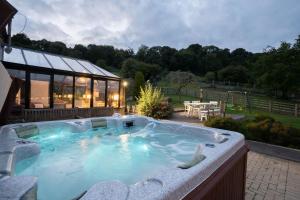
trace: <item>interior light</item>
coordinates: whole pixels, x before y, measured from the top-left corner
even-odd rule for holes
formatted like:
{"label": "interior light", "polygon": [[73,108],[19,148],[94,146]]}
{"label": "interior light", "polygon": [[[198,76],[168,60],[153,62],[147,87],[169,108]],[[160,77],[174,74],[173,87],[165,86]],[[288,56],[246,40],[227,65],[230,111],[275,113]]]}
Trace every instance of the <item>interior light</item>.
{"label": "interior light", "polygon": [[119,100],[119,96],[120,95],[116,94],[114,95],[113,96],[113,100],[115,101]]}

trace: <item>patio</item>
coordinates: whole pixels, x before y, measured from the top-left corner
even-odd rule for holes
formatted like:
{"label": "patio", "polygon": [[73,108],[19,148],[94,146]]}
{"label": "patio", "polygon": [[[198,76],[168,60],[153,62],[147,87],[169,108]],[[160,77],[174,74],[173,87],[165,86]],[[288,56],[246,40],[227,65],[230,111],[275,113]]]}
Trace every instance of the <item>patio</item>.
{"label": "patio", "polygon": [[250,151],[248,154],[247,168],[246,191],[246,200],[298,200],[300,196],[300,163],[260,154]]}

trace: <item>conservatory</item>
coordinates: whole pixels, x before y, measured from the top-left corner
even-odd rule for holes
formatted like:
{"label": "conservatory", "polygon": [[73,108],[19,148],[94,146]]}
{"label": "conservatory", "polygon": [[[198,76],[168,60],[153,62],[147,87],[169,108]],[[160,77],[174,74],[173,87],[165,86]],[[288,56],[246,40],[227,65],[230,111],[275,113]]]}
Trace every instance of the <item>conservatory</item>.
{"label": "conservatory", "polygon": [[[56,110],[70,110],[74,113],[74,109],[81,109],[82,114],[98,110],[99,113],[102,108],[112,108],[117,109],[122,107],[124,99],[121,84],[121,79],[117,76],[88,61],[64,56],[56,55],[44,52],[20,48],[13,47],[10,53],[4,53],[2,62],[13,80],[13,85],[16,92],[9,92],[13,102],[10,113],[20,113],[27,110],[27,115],[34,110],[38,113],[43,113],[49,115]],[[64,115],[63,111],[61,111],[60,117]],[[55,118],[54,115],[47,118]],[[88,116],[92,116],[90,113]]]}

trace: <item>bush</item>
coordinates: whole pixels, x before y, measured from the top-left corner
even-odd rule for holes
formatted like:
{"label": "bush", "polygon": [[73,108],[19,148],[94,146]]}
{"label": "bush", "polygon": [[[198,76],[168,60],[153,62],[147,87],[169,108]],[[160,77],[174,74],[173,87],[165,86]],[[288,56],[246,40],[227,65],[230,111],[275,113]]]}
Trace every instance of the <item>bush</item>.
{"label": "bush", "polygon": [[256,115],[254,119],[255,122],[261,122],[259,121],[269,120],[273,122],[275,121],[275,119],[267,115]]}
{"label": "bush", "polygon": [[154,118],[159,119],[163,119],[171,117],[172,113],[173,113],[173,109],[172,105],[167,102],[162,102],[158,105],[153,107],[151,115]]}
{"label": "bush", "polygon": [[257,115],[253,120],[249,120],[240,122],[241,121],[236,121],[230,118],[224,118],[218,117],[212,118],[208,120],[204,123],[206,126],[223,129],[240,132],[245,135],[246,139],[264,142],[288,147],[296,148],[300,149],[300,130],[283,125],[282,123],[273,119],[272,117],[264,115]]}
{"label": "bush", "polygon": [[137,99],[137,111],[139,114],[159,119],[166,118],[170,117],[173,111],[171,104],[163,100],[165,99],[160,89],[157,88],[152,86],[148,81],[145,86],[145,88],[141,88],[140,92],[140,96]]}
{"label": "bush", "polygon": [[227,118],[217,117],[212,117],[203,124],[206,126],[216,128],[224,129],[234,131],[241,132],[242,130],[242,126],[241,122],[234,120],[231,118],[225,117]]}

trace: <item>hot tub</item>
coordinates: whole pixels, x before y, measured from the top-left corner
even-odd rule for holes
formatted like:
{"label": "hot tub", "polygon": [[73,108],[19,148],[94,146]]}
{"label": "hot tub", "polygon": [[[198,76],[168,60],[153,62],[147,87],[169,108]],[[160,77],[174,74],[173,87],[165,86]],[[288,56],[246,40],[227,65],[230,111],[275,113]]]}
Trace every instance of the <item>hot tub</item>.
{"label": "hot tub", "polygon": [[82,199],[86,200],[95,199],[196,199],[244,199],[244,194],[246,159],[247,149],[244,142],[244,137],[238,133],[224,130],[208,128],[189,124],[166,121],[158,121],[151,118],[139,116],[117,116],[113,117],[95,118],[7,125],[0,129],[0,198],[47,199]]}

